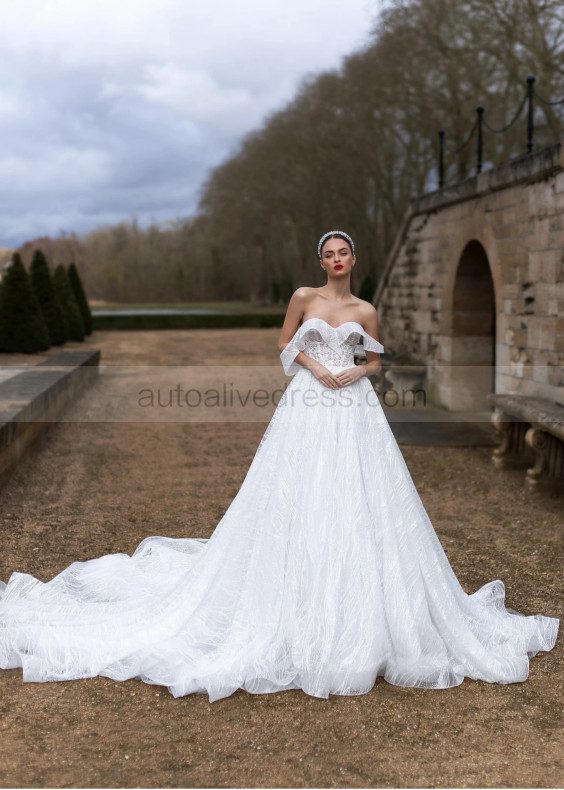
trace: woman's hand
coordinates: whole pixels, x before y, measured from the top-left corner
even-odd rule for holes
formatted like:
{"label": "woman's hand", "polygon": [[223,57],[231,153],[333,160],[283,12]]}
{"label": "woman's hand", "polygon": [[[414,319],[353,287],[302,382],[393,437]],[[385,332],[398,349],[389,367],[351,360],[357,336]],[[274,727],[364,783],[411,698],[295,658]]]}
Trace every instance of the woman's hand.
{"label": "woman's hand", "polygon": [[309,370],[315,377],[319,381],[328,388],[337,389],[347,385],[343,383],[338,379],[339,374],[336,375],[331,373],[327,368],[320,363],[312,360],[312,364],[308,365]]}
{"label": "woman's hand", "polygon": [[341,386],[346,386],[355,382],[367,374],[363,365],[356,365],[335,374],[335,378],[337,379]]}

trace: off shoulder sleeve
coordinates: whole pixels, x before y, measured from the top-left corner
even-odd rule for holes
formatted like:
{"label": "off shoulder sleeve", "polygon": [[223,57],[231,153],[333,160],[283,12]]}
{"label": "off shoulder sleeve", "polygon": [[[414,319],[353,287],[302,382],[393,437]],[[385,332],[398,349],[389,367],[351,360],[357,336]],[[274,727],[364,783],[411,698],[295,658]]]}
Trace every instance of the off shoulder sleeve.
{"label": "off shoulder sleeve", "polygon": [[367,333],[364,330],[362,334],[363,344],[358,344],[355,348],[355,355],[361,356],[366,351],[371,351],[375,352],[380,353],[384,352],[384,346],[378,341],[373,338]]}
{"label": "off shoulder sleeve", "polygon": [[294,362],[295,358],[299,352],[305,350],[305,341],[298,331],[280,354],[280,358],[285,374],[291,376],[298,372],[302,366],[298,363]]}

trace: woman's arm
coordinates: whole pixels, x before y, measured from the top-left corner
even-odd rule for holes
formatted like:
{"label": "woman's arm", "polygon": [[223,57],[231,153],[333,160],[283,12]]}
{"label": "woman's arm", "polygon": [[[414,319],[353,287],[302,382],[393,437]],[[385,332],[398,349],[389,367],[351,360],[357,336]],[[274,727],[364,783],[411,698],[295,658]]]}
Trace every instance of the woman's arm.
{"label": "woman's arm", "polygon": [[279,352],[283,351],[299,328],[308,300],[307,288],[301,287],[295,291],[290,299],[279,338],[278,345]]}

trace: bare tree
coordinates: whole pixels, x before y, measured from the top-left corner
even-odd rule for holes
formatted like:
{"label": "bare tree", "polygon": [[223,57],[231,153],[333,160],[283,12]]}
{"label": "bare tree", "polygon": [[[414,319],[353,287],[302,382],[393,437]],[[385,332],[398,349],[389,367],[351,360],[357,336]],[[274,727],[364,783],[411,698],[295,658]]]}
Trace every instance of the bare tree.
{"label": "bare tree", "polygon": [[437,186],[438,129],[447,131],[446,182],[458,181],[475,173],[475,125],[477,105],[485,107],[484,168],[526,151],[525,103],[526,76],[535,74],[535,141],[537,148],[561,137],[564,106],[541,101],[564,98],[564,6],[560,0],[390,0],[376,21],[368,45],[345,60],[341,69],[305,77],[295,98],[242,140],[235,153],[208,175],[196,216],[141,230],[135,219],[78,237],[74,233],[55,240],[36,240],[23,248],[24,260],[30,259],[34,246],[46,245],[45,253],[52,263],[76,261],[89,297],[125,301],[236,299],[285,301],[296,286],[322,280],[315,252],[318,236],[334,226],[353,233],[358,250],[353,290],[368,276],[377,281],[410,199]]}

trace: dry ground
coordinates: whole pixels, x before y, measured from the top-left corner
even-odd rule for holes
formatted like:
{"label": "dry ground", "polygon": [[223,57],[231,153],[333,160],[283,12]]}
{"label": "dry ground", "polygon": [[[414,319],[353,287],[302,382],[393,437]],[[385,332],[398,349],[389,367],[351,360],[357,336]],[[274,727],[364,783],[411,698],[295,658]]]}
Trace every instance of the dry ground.
{"label": "dry ground", "polygon": [[[132,680],[121,684],[102,677],[60,683],[22,684],[20,669],[0,672],[1,787],[563,787],[564,759],[562,744],[562,637],[552,651],[532,658],[527,682],[502,686],[467,679],[460,687],[439,691],[394,687],[379,677],[371,693],[356,697],[312,698],[297,690],[254,696],[241,690],[210,705],[206,694],[173,699],[167,689]],[[27,571],[46,581],[73,561],[121,550],[130,554],[146,535],[208,537],[237,491],[267,424],[261,423],[167,424],[65,422],[54,426],[23,461],[0,492],[1,555],[0,576],[6,582],[12,570]],[[465,590],[469,592],[498,577],[506,583],[507,604],[521,612],[559,616],[562,611],[562,551],[563,499],[554,494],[526,492],[522,472],[493,470],[489,448],[402,447],[403,454],[442,543]],[[97,332],[79,347],[101,348],[104,364],[276,364],[277,328],[143,332]],[[77,421],[104,392],[103,377],[72,408]],[[14,364],[36,358],[1,355],[0,364]]]}

